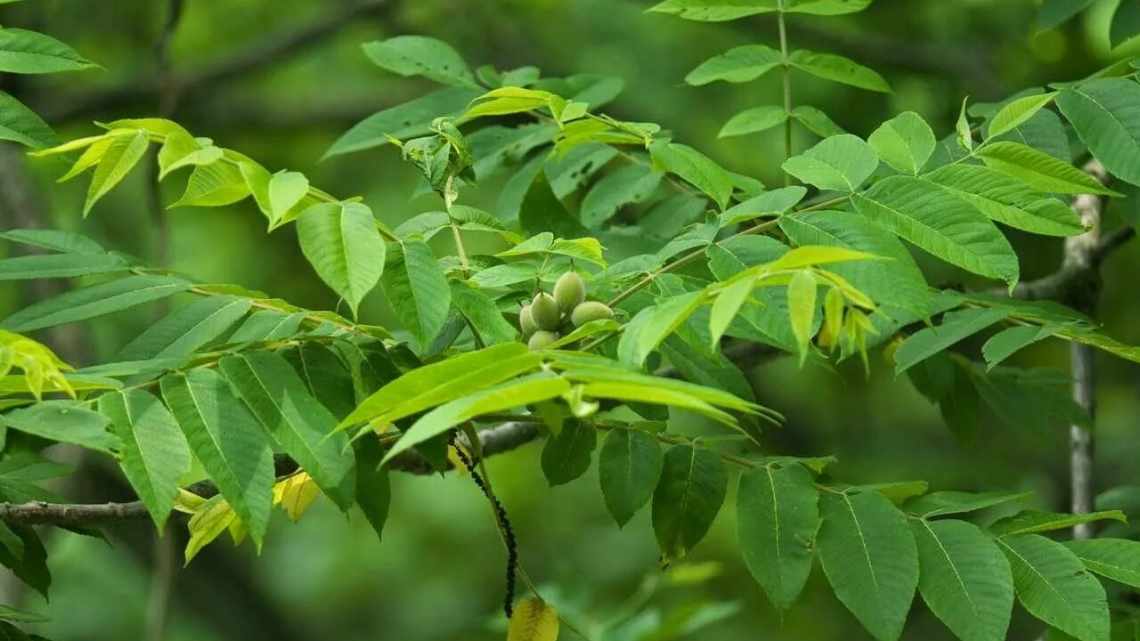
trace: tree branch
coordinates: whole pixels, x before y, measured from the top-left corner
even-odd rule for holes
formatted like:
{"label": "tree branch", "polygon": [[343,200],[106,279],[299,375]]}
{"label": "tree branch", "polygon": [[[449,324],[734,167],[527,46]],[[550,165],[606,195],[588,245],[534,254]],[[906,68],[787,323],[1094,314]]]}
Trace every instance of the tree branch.
{"label": "tree branch", "polygon": [[[80,527],[147,518],[148,512],[141,500],[132,502],[92,504],[59,504],[43,502],[13,503],[0,503],[0,521],[12,525],[49,525],[67,527]],[[516,449],[534,440],[539,435],[538,422],[520,420],[507,422],[478,432],[483,456],[487,457]],[[417,475],[428,475],[436,472],[428,461],[414,451],[408,451],[396,457],[389,465],[389,469]]]}
{"label": "tree branch", "polygon": [[[337,33],[346,25],[364,16],[390,11],[395,0],[362,0],[314,21],[306,27],[282,34],[275,34],[201,70],[170,78],[167,85],[179,94],[185,95],[212,88],[265,67],[276,64]],[[165,83],[158,77],[147,76],[130,81],[119,87],[64,99],[56,97],[49,103],[38,105],[40,113],[50,122],[64,121],[120,109],[126,106],[147,101],[161,92]]]}

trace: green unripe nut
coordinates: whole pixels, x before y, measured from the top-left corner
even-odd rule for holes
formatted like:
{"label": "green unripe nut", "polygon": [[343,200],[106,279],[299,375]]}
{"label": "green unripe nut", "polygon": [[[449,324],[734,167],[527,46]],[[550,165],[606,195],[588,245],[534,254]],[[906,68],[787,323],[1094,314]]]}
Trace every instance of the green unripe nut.
{"label": "green unripe nut", "polygon": [[539,330],[534,321],[531,312],[531,305],[526,305],[520,310],[519,317],[519,321],[520,329],[524,337],[529,337]]}
{"label": "green unripe nut", "polygon": [[556,332],[542,330],[538,330],[530,338],[528,342],[528,346],[530,350],[539,350],[545,348],[560,338]]}
{"label": "green unripe nut", "polygon": [[534,297],[530,307],[530,311],[532,319],[539,329],[550,331],[558,330],[561,315],[558,306],[553,297],[545,293],[541,292]]}
{"label": "green unripe nut", "polygon": [[568,314],[576,307],[584,301],[586,296],[586,286],[580,275],[572,271],[563,274],[557,281],[553,290],[553,296],[562,314]]}
{"label": "green unripe nut", "polygon": [[579,327],[589,322],[602,319],[609,319],[614,317],[612,309],[603,303],[595,301],[589,301],[582,303],[575,307],[571,315],[571,321],[575,327]]}

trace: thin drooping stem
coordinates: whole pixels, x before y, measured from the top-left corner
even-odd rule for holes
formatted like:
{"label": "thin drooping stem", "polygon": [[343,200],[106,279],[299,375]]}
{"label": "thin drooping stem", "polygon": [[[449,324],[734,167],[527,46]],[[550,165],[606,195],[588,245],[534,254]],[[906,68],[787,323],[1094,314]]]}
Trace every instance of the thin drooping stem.
{"label": "thin drooping stem", "polygon": [[[778,11],[777,15],[782,63],[783,97],[783,104],[785,112],[784,133],[784,157],[785,161],[792,156],[792,135],[793,131],[791,72],[787,33],[783,0],[777,0]],[[790,174],[785,174],[785,184],[789,186],[791,179]]]}

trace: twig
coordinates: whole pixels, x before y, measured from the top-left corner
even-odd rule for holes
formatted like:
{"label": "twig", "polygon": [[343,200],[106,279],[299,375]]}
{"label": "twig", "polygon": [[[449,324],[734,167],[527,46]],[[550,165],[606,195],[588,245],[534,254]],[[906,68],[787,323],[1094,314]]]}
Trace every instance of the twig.
{"label": "twig", "polygon": [[[336,34],[346,25],[363,16],[391,10],[395,0],[363,0],[311,22],[308,26],[283,34],[274,34],[202,70],[171,79],[183,95],[210,89],[268,66],[280,63],[328,37]],[[40,105],[39,111],[49,121],[64,121],[119,109],[132,104],[143,102],[160,91],[160,84],[153,78],[134,79],[122,86],[77,97],[60,99],[56,97],[49,103]]]}

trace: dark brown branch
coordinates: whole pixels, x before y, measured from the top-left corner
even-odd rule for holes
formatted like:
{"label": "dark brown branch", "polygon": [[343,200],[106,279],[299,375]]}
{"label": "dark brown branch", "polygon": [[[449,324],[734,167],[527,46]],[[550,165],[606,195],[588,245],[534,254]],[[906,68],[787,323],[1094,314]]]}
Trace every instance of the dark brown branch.
{"label": "dark brown branch", "polygon": [[[71,527],[82,527],[127,520],[147,518],[148,514],[141,500],[132,502],[92,504],[58,504],[42,502],[33,502],[20,504],[0,503],[0,520],[11,525],[49,525]],[[486,457],[514,450],[537,438],[539,433],[538,424],[533,421],[511,421],[478,432],[482,444],[481,450]],[[388,467],[392,470],[419,475],[431,474],[436,472],[425,459],[412,450],[394,458]],[[195,493],[209,493],[210,488],[193,487]]]}
{"label": "dark brown branch", "polygon": [[[179,94],[185,95],[216,87],[265,67],[282,62],[306,49],[339,32],[344,27],[359,18],[391,10],[392,0],[363,0],[315,21],[303,28],[283,34],[274,34],[202,70],[168,80]],[[132,80],[119,87],[65,99],[54,98],[51,103],[39,105],[39,111],[48,121],[57,122],[113,111],[133,104],[144,103],[161,92],[163,84],[159,78],[149,76]]]}

